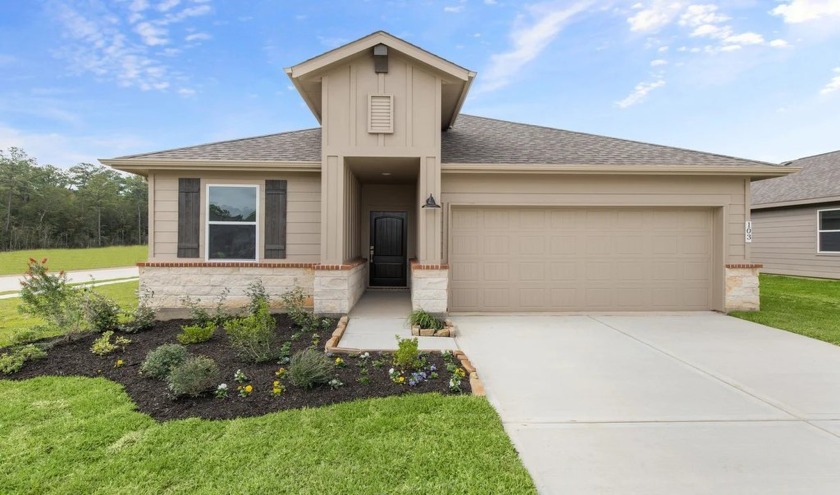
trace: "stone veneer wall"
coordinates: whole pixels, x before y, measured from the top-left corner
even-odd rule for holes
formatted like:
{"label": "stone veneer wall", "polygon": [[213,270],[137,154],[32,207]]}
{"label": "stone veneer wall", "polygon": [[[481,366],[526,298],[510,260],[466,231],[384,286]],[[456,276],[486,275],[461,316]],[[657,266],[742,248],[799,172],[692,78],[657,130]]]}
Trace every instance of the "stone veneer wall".
{"label": "stone veneer wall", "polygon": [[368,262],[362,258],[348,264],[336,265],[320,265],[316,267],[314,279],[314,312],[319,315],[330,316],[339,316],[347,314],[364,293]]}
{"label": "stone veneer wall", "polygon": [[423,265],[412,259],[411,266],[411,297],[413,310],[421,309],[434,314],[445,314],[448,309],[448,265]]}
{"label": "stone veneer wall", "polygon": [[730,264],[726,266],[725,276],[726,280],[725,289],[725,311],[758,311],[760,308],[759,276],[759,271],[763,266],[759,264]]}
{"label": "stone veneer wall", "polygon": [[315,263],[202,263],[148,262],[138,264],[140,275],[140,286],[145,290],[151,290],[154,294],[149,304],[156,309],[173,309],[184,308],[183,300],[187,295],[194,300],[200,299],[200,306],[213,307],[225,288],[231,289],[224,305],[232,308],[245,306],[248,301],[246,290],[249,284],[260,278],[271,298],[273,307],[280,307],[280,295],[297,287],[301,288],[308,296],[313,294]]}

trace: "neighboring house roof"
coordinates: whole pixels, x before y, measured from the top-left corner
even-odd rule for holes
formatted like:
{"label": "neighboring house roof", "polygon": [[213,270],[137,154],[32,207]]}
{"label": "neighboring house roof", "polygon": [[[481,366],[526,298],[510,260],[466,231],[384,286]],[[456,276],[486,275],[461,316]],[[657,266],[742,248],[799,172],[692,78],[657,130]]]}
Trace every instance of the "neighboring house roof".
{"label": "neighboring house roof", "polygon": [[785,164],[794,167],[801,168],[801,171],[787,176],[753,182],[751,187],[753,208],[764,208],[840,201],[840,151],[835,151],[818,155],[798,159]]}
{"label": "neighboring house roof", "polygon": [[[504,121],[462,114],[454,127],[442,133],[442,163],[487,164],[611,165],[618,166],[626,165],[735,167],[773,165],[768,163],[671,147]],[[158,160],[245,160],[287,162],[321,161],[321,130],[316,128],[304,130],[207,144],[157,152],[120,157],[116,160],[135,159]]]}

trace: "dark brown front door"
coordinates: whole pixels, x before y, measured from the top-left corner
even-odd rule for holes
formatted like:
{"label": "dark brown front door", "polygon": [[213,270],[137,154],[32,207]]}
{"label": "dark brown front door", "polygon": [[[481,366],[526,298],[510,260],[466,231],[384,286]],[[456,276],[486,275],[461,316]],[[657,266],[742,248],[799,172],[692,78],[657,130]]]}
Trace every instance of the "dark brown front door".
{"label": "dark brown front door", "polygon": [[406,271],[406,255],[407,212],[370,212],[370,286],[403,287],[407,286]]}

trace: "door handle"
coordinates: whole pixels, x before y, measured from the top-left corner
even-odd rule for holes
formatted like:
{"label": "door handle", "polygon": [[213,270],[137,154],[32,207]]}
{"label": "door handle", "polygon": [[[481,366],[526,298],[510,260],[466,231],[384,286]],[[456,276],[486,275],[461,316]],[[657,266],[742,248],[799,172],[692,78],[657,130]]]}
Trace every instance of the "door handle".
{"label": "door handle", "polygon": [[369,250],[369,254],[370,256],[369,260],[372,260],[374,255],[374,246],[370,246]]}

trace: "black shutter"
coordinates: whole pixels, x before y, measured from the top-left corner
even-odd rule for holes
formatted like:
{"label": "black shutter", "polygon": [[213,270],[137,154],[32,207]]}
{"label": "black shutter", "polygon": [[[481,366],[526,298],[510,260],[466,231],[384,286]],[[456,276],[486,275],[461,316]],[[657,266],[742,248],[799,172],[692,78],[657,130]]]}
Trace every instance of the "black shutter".
{"label": "black shutter", "polygon": [[287,207],[287,180],[266,180],[265,193],[265,232],[264,236],[265,240],[264,257],[267,259],[282,259],[286,258],[286,229]]}
{"label": "black shutter", "polygon": [[200,219],[200,178],[179,178],[178,211],[178,239],[177,258],[199,258]]}

